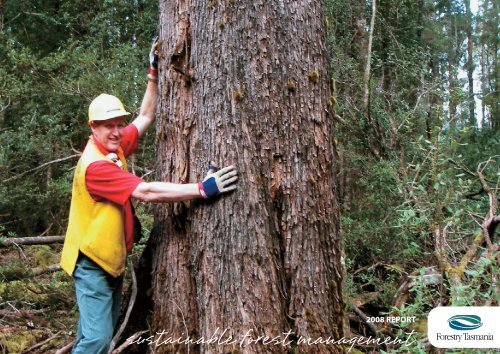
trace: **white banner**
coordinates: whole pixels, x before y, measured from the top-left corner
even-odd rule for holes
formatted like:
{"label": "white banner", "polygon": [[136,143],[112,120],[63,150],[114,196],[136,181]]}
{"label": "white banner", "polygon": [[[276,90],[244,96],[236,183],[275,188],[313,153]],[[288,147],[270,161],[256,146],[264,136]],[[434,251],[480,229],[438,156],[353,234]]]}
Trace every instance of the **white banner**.
{"label": "white banner", "polygon": [[488,307],[440,307],[432,309],[428,316],[428,337],[431,344],[438,348],[500,348],[500,307]]}

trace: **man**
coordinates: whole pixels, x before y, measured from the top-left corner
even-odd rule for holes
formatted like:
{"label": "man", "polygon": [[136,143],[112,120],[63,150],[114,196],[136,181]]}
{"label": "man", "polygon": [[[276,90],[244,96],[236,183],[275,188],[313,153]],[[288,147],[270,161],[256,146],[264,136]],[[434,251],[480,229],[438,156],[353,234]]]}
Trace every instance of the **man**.
{"label": "man", "polygon": [[157,92],[157,54],[155,41],[150,54],[150,67],[147,86],[138,117],[129,125],[125,126],[125,117],[130,115],[118,98],[105,94],[98,96],[89,106],[89,123],[92,133],[75,170],[68,227],[61,257],[61,267],[74,278],[79,313],[78,330],[73,353],[96,354],[107,353],[119,314],[126,255],[132,250],[134,242],[133,211],[130,198],[151,202],[171,202],[202,198],[209,198],[221,193],[228,192],[236,188],[237,172],[233,165],[219,170],[213,168],[201,183],[179,184],[160,182],[146,182],[127,171],[126,157],[137,149],[139,139],[155,120]]}

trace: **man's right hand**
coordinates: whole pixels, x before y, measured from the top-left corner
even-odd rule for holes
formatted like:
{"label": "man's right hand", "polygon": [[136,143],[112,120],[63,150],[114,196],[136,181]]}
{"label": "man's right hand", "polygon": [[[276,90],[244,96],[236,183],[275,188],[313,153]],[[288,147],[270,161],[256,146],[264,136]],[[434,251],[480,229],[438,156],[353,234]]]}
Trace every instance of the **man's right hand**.
{"label": "man's right hand", "polygon": [[222,193],[226,193],[234,190],[237,188],[236,183],[238,179],[236,167],[232,165],[218,170],[212,167],[213,165],[211,162],[211,167],[207,175],[203,181],[199,183],[200,194],[205,198],[210,198]]}

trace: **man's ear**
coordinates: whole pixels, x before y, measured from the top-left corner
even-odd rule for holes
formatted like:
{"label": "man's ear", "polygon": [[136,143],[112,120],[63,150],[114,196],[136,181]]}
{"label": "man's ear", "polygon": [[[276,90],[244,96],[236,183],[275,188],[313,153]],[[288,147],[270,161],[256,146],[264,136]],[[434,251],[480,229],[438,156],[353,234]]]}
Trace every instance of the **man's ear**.
{"label": "man's ear", "polygon": [[93,121],[89,122],[88,124],[94,134],[94,131],[97,126],[97,124]]}

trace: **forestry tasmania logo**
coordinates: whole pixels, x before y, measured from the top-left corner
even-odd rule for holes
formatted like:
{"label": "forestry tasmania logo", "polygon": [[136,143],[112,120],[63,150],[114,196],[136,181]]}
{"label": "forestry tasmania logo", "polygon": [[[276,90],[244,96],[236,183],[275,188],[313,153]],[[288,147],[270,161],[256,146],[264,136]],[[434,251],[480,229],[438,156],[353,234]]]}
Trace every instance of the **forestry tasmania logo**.
{"label": "forestry tasmania logo", "polygon": [[439,307],[434,309],[429,313],[428,320],[428,337],[431,344],[436,347],[441,348],[500,348],[500,327],[496,325],[500,314],[500,307],[488,307]]}
{"label": "forestry tasmania logo", "polygon": [[456,315],[449,318],[448,321],[449,327],[453,329],[462,331],[467,330],[474,330],[480,328],[482,325],[481,318],[476,315]]}

